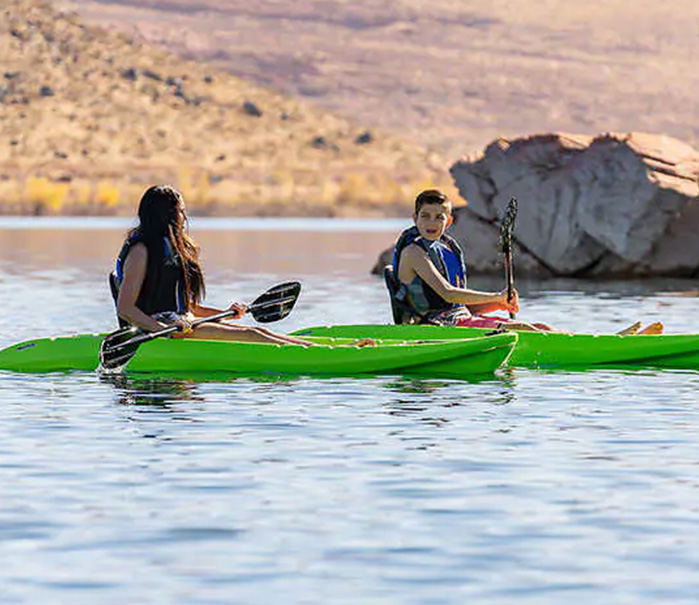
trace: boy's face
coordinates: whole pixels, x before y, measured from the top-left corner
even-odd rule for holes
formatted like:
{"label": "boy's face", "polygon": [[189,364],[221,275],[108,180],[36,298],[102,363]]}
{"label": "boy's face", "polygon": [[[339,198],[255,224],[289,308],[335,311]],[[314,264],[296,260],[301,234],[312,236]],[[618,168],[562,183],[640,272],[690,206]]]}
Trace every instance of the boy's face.
{"label": "boy's face", "polygon": [[449,203],[443,203],[439,204],[424,204],[420,209],[417,214],[413,215],[414,221],[421,236],[432,241],[438,240],[444,233],[448,226],[452,223],[451,208]]}

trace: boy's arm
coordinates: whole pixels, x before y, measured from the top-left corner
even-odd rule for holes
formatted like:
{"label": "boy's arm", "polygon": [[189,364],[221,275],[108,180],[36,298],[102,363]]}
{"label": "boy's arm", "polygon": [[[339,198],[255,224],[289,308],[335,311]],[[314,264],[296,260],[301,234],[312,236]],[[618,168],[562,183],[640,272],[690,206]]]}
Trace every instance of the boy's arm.
{"label": "boy's arm", "polygon": [[469,304],[467,305],[470,312],[473,314],[481,315],[501,310],[505,310],[503,306],[498,303],[483,303],[479,304]]}
{"label": "boy's arm", "polygon": [[[447,302],[461,304],[468,306],[477,306],[488,307],[490,311],[510,308],[507,302],[507,292],[496,293],[484,292],[468,289],[459,288],[452,285],[441,275],[432,262],[426,252],[417,246],[411,244],[403,252],[401,256],[401,282],[406,274],[415,274],[422,278],[428,286]],[[483,311],[479,308],[479,312],[488,312]]]}

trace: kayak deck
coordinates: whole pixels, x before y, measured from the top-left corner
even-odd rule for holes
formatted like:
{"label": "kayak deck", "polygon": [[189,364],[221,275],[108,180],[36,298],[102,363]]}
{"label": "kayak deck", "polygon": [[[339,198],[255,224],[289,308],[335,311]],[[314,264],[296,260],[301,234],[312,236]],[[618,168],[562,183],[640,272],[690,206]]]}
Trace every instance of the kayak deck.
{"label": "kayak deck", "polygon": [[[460,378],[475,374],[491,374],[507,360],[517,340],[517,334],[503,334],[494,336],[458,339],[418,341],[385,339],[377,341],[374,346],[352,347],[353,338],[313,337],[318,346],[284,345],[184,339],[158,339],[142,344],[125,369],[129,372],[161,372],[171,374],[223,373],[245,375],[273,374],[336,375],[403,373],[425,376]],[[8,347],[0,351],[0,370],[27,372],[47,372],[71,370],[95,371],[98,367],[99,347],[105,335],[84,334],[31,340]]]}
{"label": "kayak deck", "polygon": [[[602,366],[646,367],[682,369],[699,369],[699,334],[634,335],[630,336],[533,332],[518,332],[519,338],[514,350],[507,363],[511,366],[543,368],[551,367],[574,368]],[[488,330],[471,328],[424,325],[357,325],[319,326],[298,330],[293,334],[306,338],[312,336],[331,336],[347,338],[390,338],[410,340],[445,340],[484,335]]]}

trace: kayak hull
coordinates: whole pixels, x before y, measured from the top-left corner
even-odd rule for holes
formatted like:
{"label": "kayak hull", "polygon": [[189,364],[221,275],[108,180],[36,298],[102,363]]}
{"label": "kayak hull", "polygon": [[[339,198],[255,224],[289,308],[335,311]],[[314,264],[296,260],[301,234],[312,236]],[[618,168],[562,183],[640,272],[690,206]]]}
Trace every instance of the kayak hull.
{"label": "kayak hull", "polygon": [[[491,374],[504,363],[513,350],[518,335],[504,334],[495,336],[439,341],[431,339],[427,342],[380,340],[375,346],[350,346],[351,339],[318,337],[316,346],[262,344],[188,339],[158,339],[142,344],[126,367],[126,371],[190,375],[220,373],[243,375],[276,374],[319,375],[343,375],[397,373],[458,378],[476,374]],[[93,334],[37,339],[10,346],[0,352],[0,370],[27,372],[47,372],[73,370],[93,371],[98,368],[99,347],[105,335]]]}
{"label": "kayak hull", "polygon": [[[648,367],[683,369],[699,369],[699,334],[635,335],[631,336],[529,332],[519,332],[519,338],[514,350],[507,363],[511,366],[542,368],[552,367],[575,368],[602,366]],[[317,336],[351,338],[389,338],[409,340],[454,339],[484,335],[488,330],[471,328],[423,325],[368,325],[355,325],[317,326],[296,331],[295,335],[304,337]]]}

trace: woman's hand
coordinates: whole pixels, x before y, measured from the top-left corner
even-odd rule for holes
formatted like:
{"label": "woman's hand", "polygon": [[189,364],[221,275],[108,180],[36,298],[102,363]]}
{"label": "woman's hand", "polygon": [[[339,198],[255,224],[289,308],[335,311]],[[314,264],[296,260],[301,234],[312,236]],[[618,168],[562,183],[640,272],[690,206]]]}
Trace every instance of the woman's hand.
{"label": "woman's hand", "polygon": [[179,329],[178,331],[171,334],[171,338],[184,338],[193,331],[192,323],[192,319],[187,317],[182,317],[170,325],[176,325]]}
{"label": "woman's hand", "polygon": [[234,310],[238,313],[230,318],[232,319],[240,319],[247,311],[247,305],[240,303],[232,303],[227,310]]}

